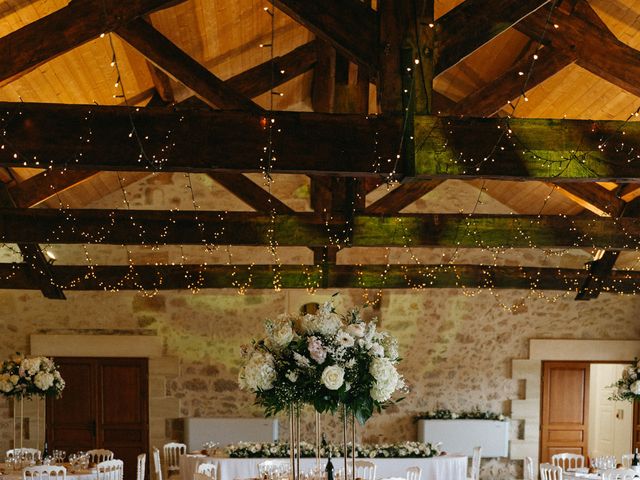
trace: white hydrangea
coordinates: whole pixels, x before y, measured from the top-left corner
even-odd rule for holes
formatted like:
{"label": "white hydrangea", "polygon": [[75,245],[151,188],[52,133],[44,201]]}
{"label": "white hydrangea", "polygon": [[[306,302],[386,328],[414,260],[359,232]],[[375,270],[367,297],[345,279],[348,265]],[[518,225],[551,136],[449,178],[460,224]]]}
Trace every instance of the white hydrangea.
{"label": "white hydrangea", "polygon": [[40,371],[36,374],[34,378],[34,382],[36,387],[43,391],[47,391],[49,389],[53,386],[54,379],[54,375],[50,373]]}
{"label": "white hydrangea", "polygon": [[0,377],[0,391],[5,392],[3,393],[8,393],[12,391],[14,387],[13,383],[10,381],[9,376],[8,374],[1,374]]}
{"label": "white hydrangea", "polygon": [[637,380],[631,384],[629,388],[631,392],[635,395],[640,395],[640,380]]}
{"label": "white hydrangea", "polygon": [[22,367],[28,374],[32,376],[37,374],[41,367],[41,357],[34,357],[32,358],[27,358],[22,362]]}
{"label": "white hydrangea", "polygon": [[398,373],[394,366],[389,359],[382,357],[384,358],[374,358],[371,362],[369,371],[375,380],[374,384],[370,390],[370,393],[373,399],[379,402],[384,402],[390,399],[397,387],[400,378]]}
{"label": "white hydrangea", "polygon": [[291,320],[287,317],[282,316],[276,321],[268,321],[265,326],[266,327],[267,335],[265,343],[268,348],[278,351],[284,348],[290,344],[294,337],[294,333]]}
{"label": "white hydrangea", "polygon": [[365,333],[365,324],[361,322],[357,323],[355,323],[349,324],[346,328],[346,332],[350,334],[350,335],[354,337],[359,338],[363,337]]}
{"label": "white hydrangea", "polygon": [[332,336],[339,330],[342,325],[340,317],[334,313],[328,313],[324,314],[320,314],[314,315],[308,314],[303,317],[301,323],[301,327],[304,333],[311,334],[318,334],[326,336]]}
{"label": "white hydrangea", "polygon": [[246,364],[241,370],[239,376],[239,380],[240,388],[246,388],[254,391],[271,389],[276,378],[276,374],[274,358],[271,354],[258,351],[254,351]]}

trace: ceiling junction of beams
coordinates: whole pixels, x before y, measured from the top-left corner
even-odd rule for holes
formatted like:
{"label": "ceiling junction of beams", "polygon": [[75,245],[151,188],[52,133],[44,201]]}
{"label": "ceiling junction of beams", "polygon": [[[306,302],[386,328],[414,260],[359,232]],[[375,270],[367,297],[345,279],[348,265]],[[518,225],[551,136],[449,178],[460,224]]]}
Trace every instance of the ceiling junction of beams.
{"label": "ceiling junction of beams", "polygon": [[[489,118],[572,62],[638,96],[639,52],[618,40],[585,0],[559,3],[543,0],[467,0],[435,21],[432,1],[380,0],[376,11],[361,1],[270,0],[280,9],[313,32],[318,39],[223,82],[149,23],[148,13],[175,5],[175,1],[139,0],[125,3],[81,0],[0,38],[0,85],[7,84],[44,63],[107,32],[114,32],[147,58],[161,101],[174,103],[169,77],[188,88],[209,107],[192,109],[193,103],[142,108],[0,103],[3,136],[11,141],[0,152],[0,165],[7,168],[47,168],[44,172],[5,188],[0,218],[2,240],[19,243],[26,265],[0,265],[14,275],[2,285],[8,288],[40,288],[48,298],[64,297],[59,285],[89,290],[127,276],[126,267],[102,266],[91,280],[80,267],[48,265],[37,243],[126,242],[132,225],[144,225],[145,243],[203,243],[197,220],[178,212],[64,211],[83,227],[73,231],[60,229],[59,211],[25,210],[96,175],[99,171],[204,172],[262,214],[220,216],[218,212],[203,212],[208,230],[223,229],[227,235],[219,243],[254,245],[269,244],[268,223],[278,223],[278,244],[313,246],[315,263],[323,265],[320,286],[398,288],[416,285],[579,290],[578,298],[595,298],[602,290],[633,291],[637,273],[613,271],[618,250],[635,249],[640,238],[635,198],[640,194],[640,168],[629,160],[630,146],[640,150],[640,127],[633,122]],[[586,270],[439,265],[430,283],[417,266],[335,265],[337,248],[356,245],[403,246],[395,231],[400,221],[416,245],[468,247],[503,246],[549,246],[610,248]],[[399,212],[450,178],[485,178],[547,181],[601,218],[575,218],[569,222],[550,217],[425,215],[401,216]],[[433,78],[460,62],[513,26],[538,44],[533,68],[528,53],[490,83],[453,104],[432,89]],[[303,173],[311,176],[313,214],[300,214],[242,174],[259,170],[258,161],[269,141],[281,153],[269,173]],[[314,113],[266,112],[251,99],[314,68]],[[191,288],[180,277],[180,268],[136,266],[135,274],[144,288],[155,288],[158,271],[179,288]],[[306,287],[298,266],[257,267],[254,288],[268,288],[273,268],[285,269],[285,288]],[[203,279],[203,288],[228,287],[231,272],[227,267],[180,266]],[[401,185],[367,207],[363,198],[379,182],[400,179]],[[376,83],[381,115],[367,116],[368,82]],[[347,224],[344,246],[327,241],[327,233]],[[172,153],[163,153],[161,134],[172,130]],[[77,145],[78,131],[92,130],[92,143]],[[90,233],[116,217],[118,221],[104,236]],[[622,184],[614,193],[593,182],[616,182]],[[183,228],[157,236],[179,217]],[[459,237],[461,225],[477,233],[478,238]],[[350,62],[357,65],[357,81],[351,81]],[[616,148],[619,135],[624,133],[626,149]],[[131,121],[135,124],[138,138],[131,138]],[[118,285],[128,289],[137,282],[124,281]],[[53,27],[62,35],[43,35]],[[380,268],[389,278],[379,283]],[[527,234],[513,239],[513,229]],[[273,117],[274,130],[264,126]],[[442,109],[451,116],[433,115]]]}

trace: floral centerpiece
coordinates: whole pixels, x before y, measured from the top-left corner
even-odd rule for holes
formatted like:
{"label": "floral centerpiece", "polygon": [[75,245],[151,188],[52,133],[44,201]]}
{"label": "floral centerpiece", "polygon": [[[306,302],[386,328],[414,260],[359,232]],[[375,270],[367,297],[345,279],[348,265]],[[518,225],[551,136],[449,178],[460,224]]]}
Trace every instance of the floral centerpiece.
{"label": "floral centerpiece", "polygon": [[[408,441],[397,443],[371,444],[356,444],[355,455],[360,458],[428,458],[441,455],[440,445],[420,442]],[[289,443],[265,442],[240,442],[225,447],[225,454],[231,458],[284,458],[290,455]],[[342,446],[333,444],[323,445],[320,451],[321,456],[326,457],[329,453],[333,457],[343,456]],[[304,441],[300,443],[301,457],[315,457],[316,453],[314,445]],[[351,443],[346,449],[351,453]]]}
{"label": "floral centerpiece", "polygon": [[54,396],[59,397],[66,384],[60,374],[58,368],[50,358],[44,357],[26,357],[17,352],[7,360],[0,363],[0,394],[6,397],[15,397],[30,398],[34,396]]}
{"label": "floral centerpiece", "polygon": [[629,401],[631,402],[640,400],[640,371],[639,360],[636,358],[633,363],[625,368],[622,373],[622,377],[615,383],[607,388],[615,389],[611,396],[610,395],[609,400],[620,401]]}
{"label": "floral centerpiece", "polygon": [[404,388],[404,381],[396,368],[399,358],[397,340],[388,333],[377,330],[375,321],[364,322],[358,309],[352,309],[342,316],[335,312],[334,304],[330,301],[320,306],[316,313],[296,316],[280,315],[276,320],[265,320],[266,336],[243,349],[244,362],[239,374],[240,387],[255,392],[257,403],[264,407],[267,415],[272,415],[294,405],[311,404],[317,412],[334,412],[343,404],[363,425],[375,410],[380,410],[391,403],[395,392]]}
{"label": "floral centerpiece", "polygon": [[418,420],[424,419],[425,420],[447,420],[466,419],[483,420],[508,421],[510,418],[504,415],[489,411],[484,411],[477,408],[470,410],[457,412],[453,412],[448,409],[440,409],[424,412],[416,415],[415,419]]}

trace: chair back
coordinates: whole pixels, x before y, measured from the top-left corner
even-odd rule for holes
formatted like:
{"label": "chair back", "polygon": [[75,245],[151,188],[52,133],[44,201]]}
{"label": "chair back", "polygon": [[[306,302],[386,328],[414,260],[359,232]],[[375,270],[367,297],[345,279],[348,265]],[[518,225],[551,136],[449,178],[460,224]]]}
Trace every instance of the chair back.
{"label": "chair back", "polygon": [[532,457],[525,457],[524,460],[523,470],[523,474],[524,480],[535,480],[535,472]]}
{"label": "chair back", "polygon": [[411,467],[407,468],[406,473],[406,480],[421,480],[422,469],[420,467],[414,466],[415,467]]}
{"label": "chair back", "polygon": [[153,447],[152,453],[153,457],[153,462],[154,470],[153,472],[154,476],[154,480],[163,480],[163,474],[159,448]]}
{"label": "chair back", "polygon": [[479,480],[481,459],[482,447],[478,446],[473,449],[473,454],[472,459],[470,480]]}
{"label": "chair back", "polygon": [[106,449],[95,449],[85,452],[89,457],[89,461],[96,464],[114,459],[114,452],[110,450]]}
{"label": "chair back", "polygon": [[290,473],[290,464],[289,460],[266,460],[262,462],[257,465],[259,476],[261,478],[272,478],[275,476],[281,477],[285,476]]}
{"label": "chair back", "polygon": [[27,460],[32,460],[37,461],[42,459],[42,454],[40,450],[35,448],[17,448],[13,449],[6,450],[6,459],[15,458]]}
{"label": "chair back", "polygon": [[66,480],[66,468],[62,466],[46,465],[36,466],[25,467],[23,470],[23,480]]}
{"label": "chair back", "polygon": [[623,454],[621,457],[621,463],[623,468],[628,469],[631,467],[632,462],[634,454],[630,453],[631,454]]}
{"label": "chair back", "polygon": [[96,465],[96,474],[97,480],[123,480],[123,460],[108,460],[101,462]]}
{"label": "chair back", "polygon": [[556,454],[551,456],[551,462],[553,465],[561,467],[565,471],[569,468],[584,468],[585,464],[585,458],[583,455],[570,453],[562,453]]}
{"label": "chair back", "polygon": [[217,463],[201,463],[197,469],[197,473],[205,475],[209,480],[216,480],[217,476]]}
{"label": "chair back", "polygon": [[376,480],[376,465],[373,461],[365,460],[355,460],[355,470],[356,474],[355,477],[365,480]]}
{"label": "chair back", "polygon": [[602,480],[629,480],[633,479],[636,475],[637,471],[630,469],[618,469],[615,468],[611,469],[607,469],[602,472]]}
{"label": "chair back", "polygon": [[172,472],[178,472],[180,469],[180,456],[186,454],[186,445],[182,443],[172,442],[163,445],[163,454],[166,471],[170,474]]}
{"label": "chair back", "polygon": [[540,464],[540,476],[541,480],[562,480],[563,476],[563,469],[559,466],[547,463],[542,463],[544,464]]}
{"label": "chair back", "polygon": [[142,453],[144,454],[139,454],[137,457],[137,461],[136,480],[144,480],[145,478],[146,460],[146,454]]}

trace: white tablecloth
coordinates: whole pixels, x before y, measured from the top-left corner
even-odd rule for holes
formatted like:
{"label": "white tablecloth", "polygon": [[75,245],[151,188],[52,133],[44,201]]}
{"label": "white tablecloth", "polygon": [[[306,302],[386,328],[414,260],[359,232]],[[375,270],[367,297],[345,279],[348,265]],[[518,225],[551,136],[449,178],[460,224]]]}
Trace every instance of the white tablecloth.
{"label": "white tablecloth", "polygon": [[[467,469],[467,456],[461,456],[447,455],[433,458],[378,458],[372,460],[377,464],[376,478],[405,477],[407,467],[418,466],[422,468],[422,480],[465,480]],[[193,475],[200,463],[218,463],[218,475],[217,480],[230,480],[254,478],[258,476],[258,464],[265,460],[260,458],[219,458],[187,454],[180,457],[180,472],[181,480],[193,480]],[[315,464],[315,458],[302,458],[301,463],[301,471],[310,470]],[[335,469],[343,468],[343,459],[332,459]]]}

